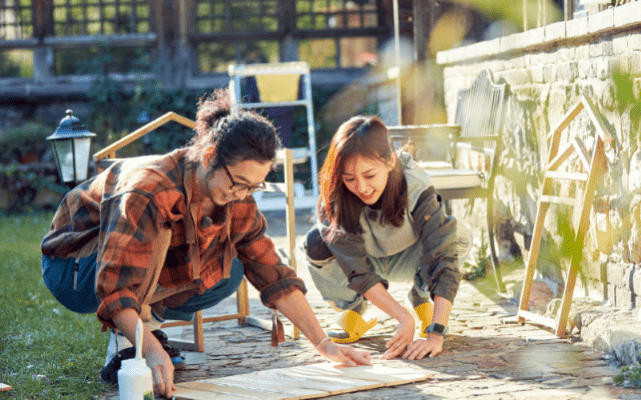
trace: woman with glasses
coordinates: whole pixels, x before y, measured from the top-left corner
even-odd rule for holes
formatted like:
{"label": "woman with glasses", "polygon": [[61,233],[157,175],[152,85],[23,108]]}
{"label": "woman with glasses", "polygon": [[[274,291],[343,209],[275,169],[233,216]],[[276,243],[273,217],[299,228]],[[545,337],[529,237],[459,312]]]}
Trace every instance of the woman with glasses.
{"label": "woman with glasses", "polygon": [[[394,151],[387,128],[378,117],[356,116],[341,125],[332,140],[320,176],[321,191],[317,209],[319,215],[317,225],[308,232],[304,246],[312,279],[322,295],[339,313],[336,323],[327,331],[330,339],[338,343],[353,343],[376,324],[376,319],[367,320],[363,317],[368,301],[399,322],[396,334],[386,342],[387,350],[383,358],[388,359],[400,356],[411,360],[434,356],[441,352],[452,305],[460,280],[457,260],[466,256],[470,245],[470,232],[444,212],[444,207],[428,176],[407,153]],[[414,282],[406,301],[397,301],[388,293],[389,282]],[[414,340],[416,326],[420,337]]]}
{"label": "woman with glasses", "polygon": [[174,364],[158,330],[165,319],[190,321],[196,311],[212,307],[237,290],[244,276],[259,290],[262,302],[268,307],[278,309],[301,330],[323,356],[350,365],[369,364],[369,353],[334,344],[324,333],[305,298],[305,285],[292,268],[282,264],[266,231],[266,222],[250,194],[265,187],[264,180],[273,166],[280,140],[271,122],[252,111],[232,111],[228,90],[219,90],[199,104],[194,138],[188,146],[161,156],[149,156],[117,161],[107,169],[69,192],[55,215],[49,232],[42,241],[44,281],[60,303],[75,312],[96,313],[105,330],[110,329],[111,335],[103,378],[113,376],[116,352],[134,343],[136,322],[140,318],[146,323],[142,351],[153,373],[155,393],[171,398],[175,389],[173,381]]}

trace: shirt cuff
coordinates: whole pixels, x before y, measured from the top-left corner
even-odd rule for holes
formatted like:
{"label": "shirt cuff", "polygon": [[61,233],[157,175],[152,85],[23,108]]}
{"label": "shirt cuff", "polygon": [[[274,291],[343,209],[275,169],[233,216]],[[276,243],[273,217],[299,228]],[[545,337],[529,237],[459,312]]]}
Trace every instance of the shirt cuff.
{"label": "shirt cuff", "polygon": [[261,291],[260,296],[262,302],[266,307],[274,309],[275,307],[275,301],[284,296],[296,290],[300,290],[304,295],[308,292],[302,279],[295,277],[297,278],[289,278],[278,281],[266,287]]}
{"label": "shirt cuff", "polygon": [[362,295],[364,295],[367,291],[378,283],[382,283],[386,290],[387,290],[389,286],[388,281],[375,274],[368,274],[366,275],[358,276],[352,279],[347,287]]}
{"label": "shirt cuff", "polygon": [[140,313],[141,307],[136,296],[131,292],[127,290],[113,293],[105,298],[101,303],[97,312],[98,319],[103,323],[103,332],[108,328],[116,329],[116,327],[112,319],[115,314],[126,308],[131,308],[135,309],[137,313]]}

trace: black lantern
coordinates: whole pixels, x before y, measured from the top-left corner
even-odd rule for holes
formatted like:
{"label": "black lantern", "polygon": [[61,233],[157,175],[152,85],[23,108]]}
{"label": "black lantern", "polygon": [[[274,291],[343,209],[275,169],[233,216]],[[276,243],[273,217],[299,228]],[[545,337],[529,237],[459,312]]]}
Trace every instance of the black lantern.
{"label": "black lantern", "polygon": [[72,115],[72,110],[66,110],[67,117],[63,118],[55,132],[46,139],[51,142],[54,152],[61,180],[70,185],[74,185],[87,179],[90,153],[91,138],[96,134],[87,131],[84,125],[77,118]]}

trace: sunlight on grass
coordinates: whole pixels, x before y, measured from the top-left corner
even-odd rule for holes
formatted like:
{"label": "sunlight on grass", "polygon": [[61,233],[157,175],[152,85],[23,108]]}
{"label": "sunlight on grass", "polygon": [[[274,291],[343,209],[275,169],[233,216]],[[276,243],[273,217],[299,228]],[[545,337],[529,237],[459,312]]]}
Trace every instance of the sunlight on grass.
{"label": "sunlight on grass", "polygon": [[1,382],[12,386],[11,396],[16,398],[69,399],[89,399],[114,388],[100,381],[98,371],[104,361],[107,337],[94,314],[80,315],[69,311],[56,301],[45,286],[41,276],[40,241],[48,229],[52,217],[50,213],[29,215],[5,217],[0,219],[0,278],[0,348],[0,374]]}

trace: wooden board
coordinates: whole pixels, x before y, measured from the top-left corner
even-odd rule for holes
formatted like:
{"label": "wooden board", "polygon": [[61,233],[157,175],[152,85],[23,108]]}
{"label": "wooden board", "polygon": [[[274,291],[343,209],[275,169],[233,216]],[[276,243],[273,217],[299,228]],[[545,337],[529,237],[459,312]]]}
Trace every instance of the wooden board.
{"label": "wooden board", "polygon": [[0,384],[0,392],[7,391],[11,390],[12,388],[11,386],[1,383]]}
{"label": "wooden board", "polygon": [[320,398],[340,394],[377,388],[404,384],[426,380],[434,375],[424,371],[413,369],[404,369],[385,367],[380,365],[355,367],[351,368],[339,367],[335,364],[323,363],[296,367],[273,369],[232,376],[195,381],[176,384],[177,390],[174,399],[189,400],[224,399],[231,398],[242,394],[243,398],[252,399],[291,400]]}

